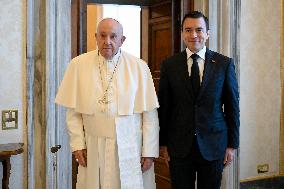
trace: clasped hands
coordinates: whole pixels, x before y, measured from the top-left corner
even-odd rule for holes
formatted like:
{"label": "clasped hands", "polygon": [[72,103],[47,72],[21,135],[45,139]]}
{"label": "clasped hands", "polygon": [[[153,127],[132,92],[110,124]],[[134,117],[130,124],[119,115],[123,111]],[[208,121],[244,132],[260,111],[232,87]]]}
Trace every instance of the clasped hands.
{"label": "clasped hands", "polygon": [[[84,167],[87,167],[87,150],[85,149],[81,150],[78,150],[71,153],[75,156],[76,161],[80,164],[78,165],[80,165]],[[151,167],[153,163],[154,158],[152,157],[142,157],[140,162],[141,164],[141,168],[143,173],[144,172],[151,168]]]}

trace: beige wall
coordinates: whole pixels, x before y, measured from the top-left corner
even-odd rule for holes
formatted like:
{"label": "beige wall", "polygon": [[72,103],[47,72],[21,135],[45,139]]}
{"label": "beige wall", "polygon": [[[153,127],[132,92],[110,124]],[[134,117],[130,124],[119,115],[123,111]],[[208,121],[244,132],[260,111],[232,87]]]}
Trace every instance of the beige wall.
{"label": "beige wall", "polygon": [[100,5],[91,4],[87,6],[87,52],[96,49],[96,45],[95,34],[97,29],[97,25],[100,20],[101,20],[102,16],[102,6]]}
{"label": "beige wall", "polygon": [[284,95],[283,93],[284,89],[284,1],[282,0],[281,19],[282,17],[281,34],[281,42],[280,40],[281,46],[281,94],[282,92],[281,97],[281,120],[280,137],[280,174],[284,175],[284,110],[284,101],[283,103]]}
{"label": "beige wall", "polygon": [[[25,114],[26,110],[25,107],[26,99],[25,95],[26,77],[25,73],[26,67],[25,55],[26,31],[26,0],[2,0],[0,8],[1,15],[0,18],[0,25],[1,29],[0,36],[0,105],[0,111],[8,109],[17,109],[19,114],[18,121],[19,125],[17,130],[4,130],[0,129],[0,143],[5,143],[24,142],[26,146],[26,135]],[[12,169],[10,179],[10,189],[26,188],[26,168],[26,153],[16,156],[12,156],[11,161]],[[2,185],[2,165],[0,165],[0,185]]]}
{"label": "beige wall", "polygon": [[[281,13],[281,0],[252,0],[241,2],[241,23],[240,46],[240,103],[241,113],[240,146],[240,180],[259,177],[269,175],[279,174],[279,151],[280,113],[281,95],[280,91],[281,87],[280,78],[280,61]],[[265,174],[257,174],[257,165],[269,163],[269,172]]]}

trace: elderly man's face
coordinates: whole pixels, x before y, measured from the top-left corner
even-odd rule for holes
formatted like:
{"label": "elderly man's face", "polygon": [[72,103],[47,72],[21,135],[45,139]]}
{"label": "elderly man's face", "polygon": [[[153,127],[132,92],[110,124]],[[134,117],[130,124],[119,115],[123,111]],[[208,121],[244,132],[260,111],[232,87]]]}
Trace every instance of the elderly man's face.
{"label": "elderly man's face", "polygon": [[121,25],[116,21],[112,19],[104,19],[99,23],[98,28],[96,35],[97,44],[100,54],[106,59],[112,59],[114,55],[118,52],[119,47],[121,47],[125,39],[123,35],[123,30]]}

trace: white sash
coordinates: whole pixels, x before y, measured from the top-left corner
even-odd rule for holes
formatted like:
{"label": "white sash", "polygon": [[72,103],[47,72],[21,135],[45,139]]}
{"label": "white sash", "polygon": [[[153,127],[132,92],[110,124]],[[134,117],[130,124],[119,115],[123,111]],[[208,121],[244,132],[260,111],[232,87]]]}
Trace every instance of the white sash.
{"label": "white sash", "polygon": [[143,184],[143,180],[140,159],[141,158],[140,151],[138,148],[138,141],[137,130],[135,120],[135,116],[120,116],[115,119],[116,125],[116,130],[118,149],[119,163],[120,173],[121,185],[121,189],[144,189]]}

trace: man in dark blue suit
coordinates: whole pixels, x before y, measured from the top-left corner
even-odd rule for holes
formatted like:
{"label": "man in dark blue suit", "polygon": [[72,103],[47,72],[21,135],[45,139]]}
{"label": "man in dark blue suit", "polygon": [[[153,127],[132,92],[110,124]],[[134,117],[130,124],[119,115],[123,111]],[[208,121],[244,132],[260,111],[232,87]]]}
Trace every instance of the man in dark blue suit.
{"label": "man in dark blue suit", "polygon": [[187,48],[182,52],[169,58],[162,63],[158,96],[160,105],[159,111],[160,127],[160,143],[162,155],[169,160],[169,165],[172,184],[172,189],[194,189],[196,180],[198,189],[215,189],[220,188],[222,176],[223,167],[231,163],[234,157],[234,149],[239,148],[239,95],[233,60],[230,58],[210,50],[205,47],[205,43],[209,36],[209,26],[208,19],[201,13],[197,11],[193,11],[185,16],[182,22],[182,36]]}

